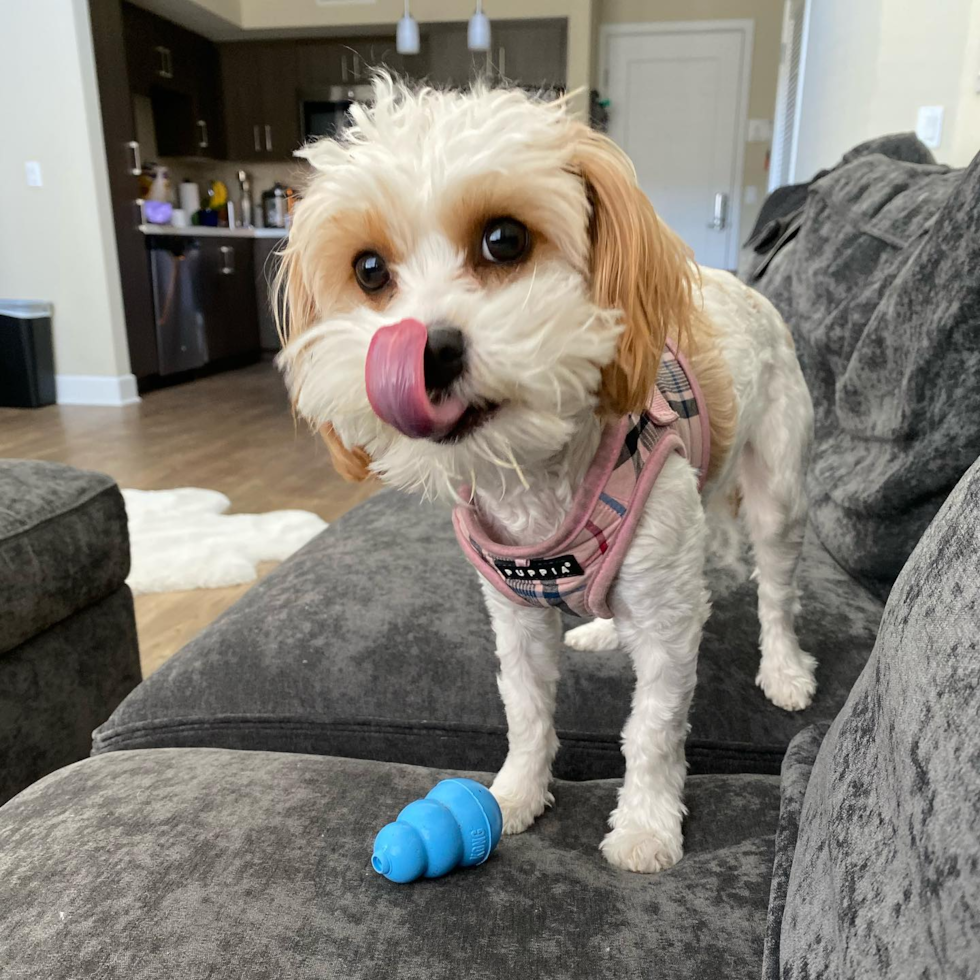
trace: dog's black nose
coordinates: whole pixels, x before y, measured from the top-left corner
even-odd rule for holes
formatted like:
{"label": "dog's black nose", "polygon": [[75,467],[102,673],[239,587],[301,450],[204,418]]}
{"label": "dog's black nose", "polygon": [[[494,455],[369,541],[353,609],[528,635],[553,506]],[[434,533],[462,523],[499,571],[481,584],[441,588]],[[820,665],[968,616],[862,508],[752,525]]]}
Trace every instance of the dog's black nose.
{"label": "dog's black nose", "polygon": [[458,328],[441,323],[436,323],[429,328],[427,342],[424,353],[424,374],[426,388],[431,391],[441,391],[447,389],[463,373],[465,358],[465,342],[463,334]]}

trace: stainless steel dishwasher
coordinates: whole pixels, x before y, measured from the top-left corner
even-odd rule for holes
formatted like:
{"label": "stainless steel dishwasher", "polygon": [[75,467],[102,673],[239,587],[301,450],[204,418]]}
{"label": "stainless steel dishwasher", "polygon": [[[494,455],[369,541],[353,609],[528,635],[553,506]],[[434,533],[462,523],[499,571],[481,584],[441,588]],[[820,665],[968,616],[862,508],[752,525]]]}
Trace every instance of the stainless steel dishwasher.
{"label": "stainless steel dishwasher", "polygon": [[148,240],[159,365],[159,374],[167,375],[190,370],[204,365],[209,360],[206,332],[202,254],[199,240],[191,237],[152,236]]}

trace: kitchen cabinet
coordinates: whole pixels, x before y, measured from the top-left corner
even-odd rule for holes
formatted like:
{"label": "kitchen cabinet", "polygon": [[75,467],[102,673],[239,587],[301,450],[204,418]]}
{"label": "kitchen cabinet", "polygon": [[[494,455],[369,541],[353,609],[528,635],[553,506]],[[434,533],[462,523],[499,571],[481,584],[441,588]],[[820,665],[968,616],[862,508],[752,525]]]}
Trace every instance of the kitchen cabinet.
{"label": "kitchen cabinet", "polygon": [[463,87],[485,70],[487,54],[470,52],[467,46],[467,24],[435,25],[424,30],[421,42],[421,52],[418,58],[422,60],[424,67],[420,66],[422,75],[436,85],[441,86]]}
{"label": "kitchen cabinet", "polygon": [[535,20],[516,22],[503,22],[493,27],[492,42],[490,55],[495,71],[505,78],[512,80],[525,87],[536,88],[551,88],[566,86],[566,22],[562,20]]}
{"label": "kitchen cabinet", "polygon": [[297,46],[291,42],[277,43],[226,43],[221,50],[221,77],[223,90],[226,94],[227,140],[228,156],[233,159],[265,161],[291,159],[292,152],[300,146],[298,94],[299,62]]}
{"label": "kitchen cabinet", "polygon": [[527,88],[565,87],[566,81],[566,25],[564,20],[527,20],[523,21],[493,22],[490,52],[472,52],[467,49],[467,24],[434,25],[423,29],[422,53],[418,56],[424,63],[420,73],[436,84],[463,87],[480,75],[492,78],[501,77]]}
{"label": "kitchen cabinet", "polygon": [[149,97],[152,108],[158,155],[163,156],[185,156],[223,158],[225,152],[218,50],[210,41],[132,4],[122,3],[123,33],[130,93]]}
{"label": "kitchen cabinet", "polygon": [[398,54],[393,39],[386,36],[368,38],[303,41],[295,45],[298,87],[300,92],[313,96],[332,86],[362,84],[370,81],[371,69],[382,67],[399,74],[405,72],[415,58]]}
{"label": "kitchen cabinet", "polygon": [[117,254],[122,290],[131,372],[139,379],[154,375],[159,371],[150,280],[143,236],[138,229],[140,217],[136,201],[138,194],[138,179],[135,173],[138,151],[126,54],[122,40],[124,33],[124,14],[120,0],[102,0],[88,5],[98,86]]}
{"label": "kitchen cabinet", "polygon": [[260,348],[258,311],[254,283],[253,240],[239,238],[203,237],[198,240],[200,252],[200,276],[198,294],[204,321],[208,362],[258,353]]}

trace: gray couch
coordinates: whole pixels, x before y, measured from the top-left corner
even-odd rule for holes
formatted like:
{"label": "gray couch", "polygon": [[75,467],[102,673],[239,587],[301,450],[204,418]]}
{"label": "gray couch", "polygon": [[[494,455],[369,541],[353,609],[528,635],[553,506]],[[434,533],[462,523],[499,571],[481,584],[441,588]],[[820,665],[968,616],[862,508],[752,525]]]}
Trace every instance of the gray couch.
{"label": "gray couch", "polygon": [[[527,834],[505,840],[486,867],[411,886],[392,886],[369,869],[369,848],[375,830],[452,768],[488,782],[505,753],[490,634],[471,572],[458,554],[442,513],[388,493],[360,506],[286,563],[130,695],[94,736],[93,758],[40,781],[0,810],[0,969],[18,977],[188,978],[655,978],[968,976],[980,956],[977,686],[980,615],[980,463],[943,500],[980,451],[980,425],[969,413],[977,384],[967,373],[980,352],[980,285],[935,270],[929,249],[944,250],[951,263],[979,246],[956,239],[979,209],[980,170],[955,173],[865,153],[811,187],[801,227],[758,283],[790,315],[821,416],[803,578],[802,639],[820,661],[818,698],[806,712],[792,716],[770,706],[752,684],[757,657],[753,586],[713,569],[714,610],[705,636],[690,738],[685,859],[653,878],[616,871],[596,851],[621,770],[617,739],[632,685],[625,656],[564,651],[558,719],[563,745],[557,764],[556,805]],[[837,326],[851,299],[875,285],[880,306],[861,308],[866,327],[892,302],[892,329],[944,371],[930,388],[910,360],[864,360],[860,374],[882,370],[903,393],[899,416],[936,420],[927,402],[938,398],[953,417],[940,453],[923,451],[924,427],[885,426],[896,404],[879,396],[888,378],[865,379],[879,394],[864,420],[841,394],[861,341]],[[892,300],[918,266],[931,270],[916,290],[944,289],[910,326]],[[889,212],[886,193],[921,181],[919,193]],[[827,221],[854,232],[848,242],[831,234]],[[838,248],[848,248],[852,261],[833,263]],[[857,179],[871,160],[876,179]],[[934,210],[912,205],[931,193]]]}
{"label": "gray couch", "polygon": [[103,722],[141,679],[132,598],[124,582],[130,568],[125,508],[117,486],[109,477],[43,461],[0,460],[0,804],[48,773],[89,755],[92,729]]}

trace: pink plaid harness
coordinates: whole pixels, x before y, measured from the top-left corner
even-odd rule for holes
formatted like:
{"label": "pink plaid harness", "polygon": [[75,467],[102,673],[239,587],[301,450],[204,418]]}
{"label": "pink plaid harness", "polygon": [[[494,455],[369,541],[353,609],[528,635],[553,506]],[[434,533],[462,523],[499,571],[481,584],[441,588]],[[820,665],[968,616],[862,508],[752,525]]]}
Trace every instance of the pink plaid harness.
{"label": "pink plaid harness", "polygon": [[532,606],[555,606],[579,616],[612,617],[606,598],[635,532],[646,501],[669,454],[676,451],[686,457],[699,473],[699,490],[704,484],[709,460],[710,434],[706,404],[698,384],[683,356],[669,342],[660,363],[656,385],[648,408],[638,415],[631,414],[605,427],[594,459],[563,524],[551,538],[535,546],[507,546],[491,539],[473,507],[457,506],[452,516],[458,541],[469,560],[491,585],[515,603]]}

